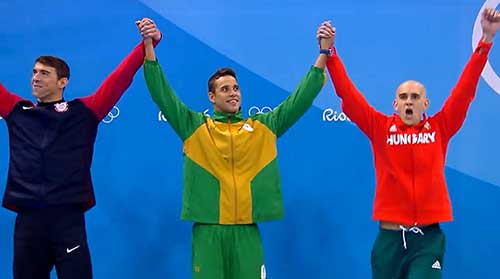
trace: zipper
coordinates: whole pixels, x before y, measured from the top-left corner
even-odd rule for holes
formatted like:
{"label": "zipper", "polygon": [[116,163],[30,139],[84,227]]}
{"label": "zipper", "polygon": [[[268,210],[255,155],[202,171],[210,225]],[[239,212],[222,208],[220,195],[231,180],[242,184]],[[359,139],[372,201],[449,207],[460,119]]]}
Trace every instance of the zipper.
{"label": "zipper", "polygon": [[231,150],[231,163],[232,173],[234,192],[234,222],[236,223],[239,221],[237,220],[238,214],[238,196],[236,184],[235,175],[235,171],[234,152],[234,145],[233,136],[231,128],[230,118],[228,118],[228,129],[230,134]]}
{"label": "zipper", "polygon": [[46,181],[45,156],[45,150],[42,150],[40,155],[41,173],[41,179],[40,177],[41,182],[39,192],[38,190],[39,198],[38,196],[39,205],[42,206],[46,203],[47,197],[46,195],[47,191]]}
{"label": "zipper", "polygon": [[414,148],[411,148],[410,146],[411,153],[412,175],[412,179],[413,197],[413,203],[414,215],[414,219],[415,223],[412,225],[416,225],[418,222],[417,223],[418,218],[417,213],[417,194],[415,186],[415,163]]}
{"label": "zipper", "polygon": [[41,187],[39,193],[39,202],[41,206],[47,203],[47,185],[46,181],[47,181],[46,177],[47,173],[46,168],[46,155],[45,155],[49,140],[50,140],[49,134],[50,134],[53,128],[50,124],[51,120],[44,110],[43,119],[45,122],[44,127],[45,131],[44,131],[40,146],[38,147],[41,149],[40,153],[41,174],[40,172],[41,178],[41,182],[42,180]]}

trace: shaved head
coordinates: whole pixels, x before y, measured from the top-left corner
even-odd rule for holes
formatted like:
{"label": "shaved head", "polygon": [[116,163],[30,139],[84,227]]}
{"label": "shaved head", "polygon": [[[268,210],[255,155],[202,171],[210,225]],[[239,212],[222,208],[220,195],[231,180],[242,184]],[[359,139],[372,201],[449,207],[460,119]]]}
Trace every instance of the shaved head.
{"label": "shaved head", "polygon": [[423,116],[430,103],[426,96],[426,90],[423,84],[417,81],[413,80],[407,80],[399,85],[396,91],[396,95],[393,104],[395,110],[405,124],[411,126],[419,123]]}
{"label": "shaved head", "polygon": [[423,84],[418,81],[412,80],[409,80],[405,81],[399,85],[396,91],[396,99],[398,95],[398,94],[402,92],[420,92],[422,97],[425,97],[426,99],[426,90]]}

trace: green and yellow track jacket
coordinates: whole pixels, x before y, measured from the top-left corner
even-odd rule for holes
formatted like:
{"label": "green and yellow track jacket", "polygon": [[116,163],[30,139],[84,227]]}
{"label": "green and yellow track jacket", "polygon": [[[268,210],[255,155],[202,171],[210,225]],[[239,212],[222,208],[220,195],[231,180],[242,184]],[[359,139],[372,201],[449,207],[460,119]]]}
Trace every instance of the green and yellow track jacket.
{"label": "green and yellow track jacket", "polygon": [[292,95],[291,95],[271,112],[254,115],[244,120],[241,113],[230,115],[215,111],[212,116],[190,110],[185,104],[180,101],[168,83],[158,62],[146,60],[144,64],[144,72],[147,85],[153,99],[175,131],[183,141],[184,167],[184,186],[181,219],[197,222],[219,224],[246,224],[277,219],[283,217],[283,207],[280,178],[277,157],[276,139],[297,121],[309,108],[324,84],[324,72],[321,68],[312,67]]}

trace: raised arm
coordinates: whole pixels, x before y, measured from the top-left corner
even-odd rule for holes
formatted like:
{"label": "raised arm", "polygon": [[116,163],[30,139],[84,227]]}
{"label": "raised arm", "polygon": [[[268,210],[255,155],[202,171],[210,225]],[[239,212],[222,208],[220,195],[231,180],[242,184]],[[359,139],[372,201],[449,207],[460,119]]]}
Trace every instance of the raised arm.
{"label": "raised arm", "polygon": [[8,115],[12,110],[16,104],[17,103],[23,99],[20,97],[10,92],[4,87],[2,83],[0,83],[0,116],[4,118],[8,116]]}
{"label": "raised arm", "polygon": [[[92,95],[80,99],[96,114],[99,120],[103,119],[106,115],[118,101],[125,91],[130,85],[136,72],[141,66],[145,55],[144,50],[143,42],[140,42],[132,51],[104,81]],[[155,46],[159,42],[162,35],[152,20],[148,19],[144,19],[141,21],[146,21],[150,31]]]}
{"label": "raised arm", "polygon": [[332,47],[332,53],[327,62],[327,69],[333,83],[336,94],[342,99],[342,110],[370,139],[373,135],[373,130],[376,120],[381,118],[384,116],[374,109],[367,101],[360,91],[358,90],[350,79],[340,58],[337,54],[335,48]]}
{"label": "raised arm", "polygon": [[476,93],[477,85],[483,69],[487,61],[489,51],[492,45],[492,41],[500,25],[500,12],[494,9],[485,9],[482,14],[481,24],[483,33],[482,38],[465,67],[457,83],[440,111],[437,115],[440,115],[441,122],[447,135],[450,137],[458,131],[465,119],[467,111]]}
{"label": "raised arm", "polygon": [[203,114],[192,111],[183,103],[179,99],[172,88],[169,84],[157,60],[152,40],[147,38],[148,35],[147,28],[139,24],[138,26],[140,31],[144,38],[145,55],[144,66],[144,73],[147,86],[153,100],[161,110],[168,122],[183,141],[204,121]]}
{"label": "raised arm", "polygon": [[324,69],[326,65],[328,52],[333,44],[335,34],[330,28],[325,28],[321,31],[323,36],[319,41],[321,50],[316,59],[314,64],[306,75],[299,84],[292,94],[288,97],[270,113],[257,116],[260,118],[274,131],[277,137],[278,137],[285,133],[312,105],[313,101],[319,93],[324,84],[325,78]]}

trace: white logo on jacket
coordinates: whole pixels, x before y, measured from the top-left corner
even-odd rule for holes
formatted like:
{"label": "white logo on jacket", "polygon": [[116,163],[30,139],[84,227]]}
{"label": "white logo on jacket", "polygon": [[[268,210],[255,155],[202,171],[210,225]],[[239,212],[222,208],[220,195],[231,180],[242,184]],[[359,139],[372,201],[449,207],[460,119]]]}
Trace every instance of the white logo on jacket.
{"label": "white logo on jacket", "polygon": [[[62,103],[58,103],[54,104],[55,111],[60,112],[66,112],[68,109],[68,103],[66,102],[60,102]],[[24,105],[23,108],[24,109],[25,109]]]}
{"label": "white logo on jacket", "polygon": [[397,145],[420,144],[425,144],[434,143],[436,140],[435,136],[437,132],[433,131],[435,132],[423,132],[415,134],[392,134],[388,135],[386,142],[389,145]]}
{"label": "white logo on jacket", "polygon": [[249,132],[253,132],[254,130],[254,129],[250,124],[246,123],[245,123],[242,128]]}
{"label": "white logo on jacket", "polygon": [[427,122],[424,124],[424,128],[427,130],[430,130],[431,128],[431,126],[429,122]]}

